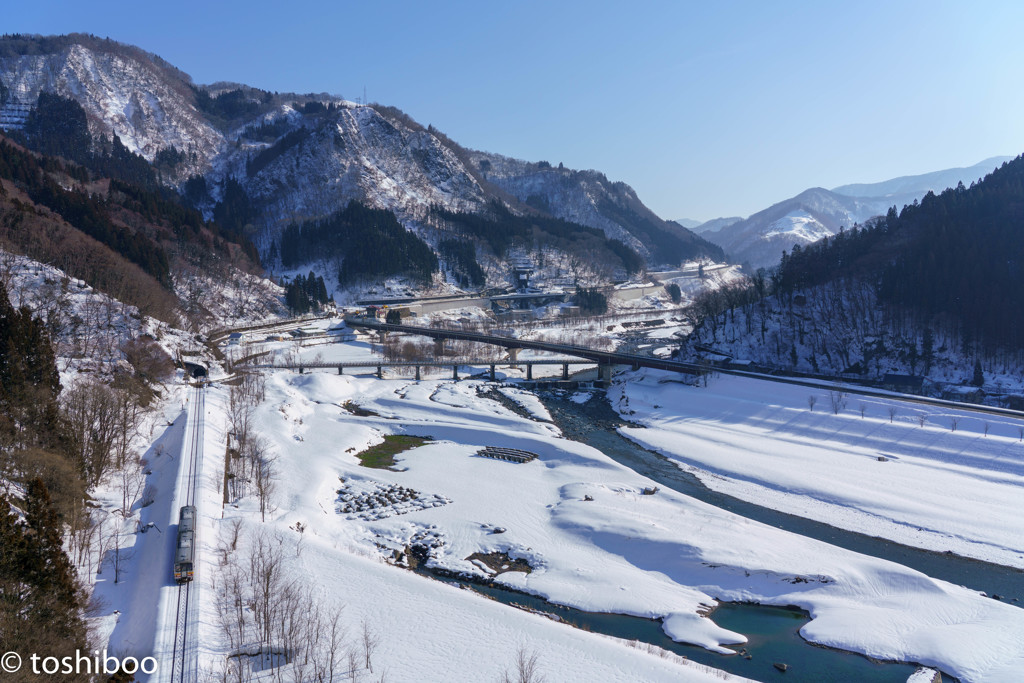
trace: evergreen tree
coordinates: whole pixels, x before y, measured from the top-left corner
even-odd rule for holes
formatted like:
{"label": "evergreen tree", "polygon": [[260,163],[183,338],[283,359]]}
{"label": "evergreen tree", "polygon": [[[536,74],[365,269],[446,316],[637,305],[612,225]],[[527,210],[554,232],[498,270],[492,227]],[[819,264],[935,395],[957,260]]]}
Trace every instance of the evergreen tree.
{"label": "evergreen tree", "polygon": [[934,335],[931,329],[926,326],[922,336],[922,346],[921,359],[924,364],[924,374],[927,375],[930,371],[935,358],[934,345]]}
{"label": "evergreen tree", "polygon": [[[55,512],[45,485],[37,477],[29,483],[25,503],[25,521],[18,521],[8,501],[0,499],[0,629],[5,647],[24,652],[45,652],[47,656],[66,656],[86,647],[86,630],[81,615],[84,600],[71,563],[63,551],[61,537],[62,526]],[[62,680],[87,680],[83,677]]]}
{"label": "evergreen tree", "polygon": [[984,375],[980,359],[975,361],[971,384],[977,387],[983,386],[984,382]]}
{"label": "evergreen tree", "polygon": [[25,578],[32,588],[39,615],[60,638],[73,640],[81,637],[82,626],[80,617],[81,595],[72,564],[63,550],[62,537],[62,525],[53,506],[49,492],[42,480],[37,477],[29,483],[25,504],[26,512]]}
{"label": "evergreen tree", "polygon": [[672,302],[676,304],[680,303],[682,299],[681,290],[678,284],[674,283],[671,283],[667,285],[666,284],[665,288]]}
{"label": "evergreen tree", "polygon": [[55,356],[45,325],[39,318],[34,318],[26,306],[17,311],[11,306],[6,289],[0,281],[0,416],[0,446],[24,448],[32,446],[55,446],[61,443],[61,423],[57,401],[61,387]]}

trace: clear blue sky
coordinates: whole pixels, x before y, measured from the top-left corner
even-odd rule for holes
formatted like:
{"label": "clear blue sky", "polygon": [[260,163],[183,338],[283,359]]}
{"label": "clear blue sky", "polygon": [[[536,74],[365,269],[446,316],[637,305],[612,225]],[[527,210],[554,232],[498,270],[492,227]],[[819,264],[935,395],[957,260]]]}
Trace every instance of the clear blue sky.
{"label": "clear blue sky", "polygon": [[275,91],[336,93],[354,100],[366,87],[369,100],[399,107],[424,124],[431,123],[465,146],[522,158],[597,170],[633,186],[642,200],[663,217],[707,219],[723,215],[747,215],[813,186],[830,187],[973,164],[987,157],[1024,153],[1024,2],[671,2],[568,0],[487,2],[365,1],[302,2],[52,1],[6,2],[0,31],[49,34],[86,32],[137,45],[168,60],[202,83],[228,79]]}

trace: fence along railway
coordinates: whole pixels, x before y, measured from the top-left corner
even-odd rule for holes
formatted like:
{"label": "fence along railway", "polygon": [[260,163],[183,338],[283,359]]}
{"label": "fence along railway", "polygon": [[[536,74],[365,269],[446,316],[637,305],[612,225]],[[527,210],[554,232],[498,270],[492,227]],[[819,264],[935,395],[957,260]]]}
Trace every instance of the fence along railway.
{"label": "fence along railway", "polygon": [[177,604],[174,620],[174,638],[170,668],[162,661],[160,680],[172,683],[193,683],[199,680],[198,665],[198,587],[193,580],[198,574],[197,540],[198,536],[197,492],[203,452],[203,438],[205,407],[205,390],[198,384],[193,390],[190,402],[189,431],[185,436],[188,445],[187,462],[182,462],[179,486],[179,502],[183,503],[180,509],[173,567],[167,567],[176,582]]}

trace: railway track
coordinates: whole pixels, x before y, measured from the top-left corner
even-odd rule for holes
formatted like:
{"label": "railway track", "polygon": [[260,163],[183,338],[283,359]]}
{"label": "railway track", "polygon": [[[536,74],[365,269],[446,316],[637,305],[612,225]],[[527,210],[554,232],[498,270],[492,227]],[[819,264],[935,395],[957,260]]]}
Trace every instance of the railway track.
{"label": "railway track", "polygon": [[[170,677],[162,679],[175,683],[195,683],[198,679],[198,642],[196,606],[198,590],[192,591],[194,580],[177,585],[177,606],[175,616],[175,628]],[[203,447],[203,433],[205,410],[205,390],[199,385],[193,390],[189,419],[190,433],[186,437],[189,441],[189,458],[187,466],[183,465],[184,484],[179,501],[182,505],[197,505],[197,490]],[[198,557],[194,556],[193,560],[196,575],[198,579]]]}

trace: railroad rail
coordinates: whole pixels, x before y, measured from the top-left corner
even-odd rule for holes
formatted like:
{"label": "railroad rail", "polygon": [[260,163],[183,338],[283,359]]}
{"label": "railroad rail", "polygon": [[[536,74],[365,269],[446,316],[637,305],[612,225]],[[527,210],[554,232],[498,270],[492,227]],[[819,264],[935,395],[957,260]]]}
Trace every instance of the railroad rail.
{"label": "railroad rail", "polygon": [[[198,585],[193,591],[194,580],[177,585],[177,606],[175,614],[175,633],[169,678],[163,679],[175,683],[193,683],[199,680],[198,665]],[[203,435],[205,411],[205,390],[200,386],[196,386],[191,397],[189,423],[191,434],[186,437],[188,442],[188,462],[182,464],[180,475],[184,477],[182,494],[179,500],[184,506],[196,506],[198,499],[197,492],[203,453]],[[193,570],[197,580],[199,573],[198,551],[193,556]],[[199,528],[198,518],[193,538],[198,540]],[[194,547],[199,548],[197,541]]]}

